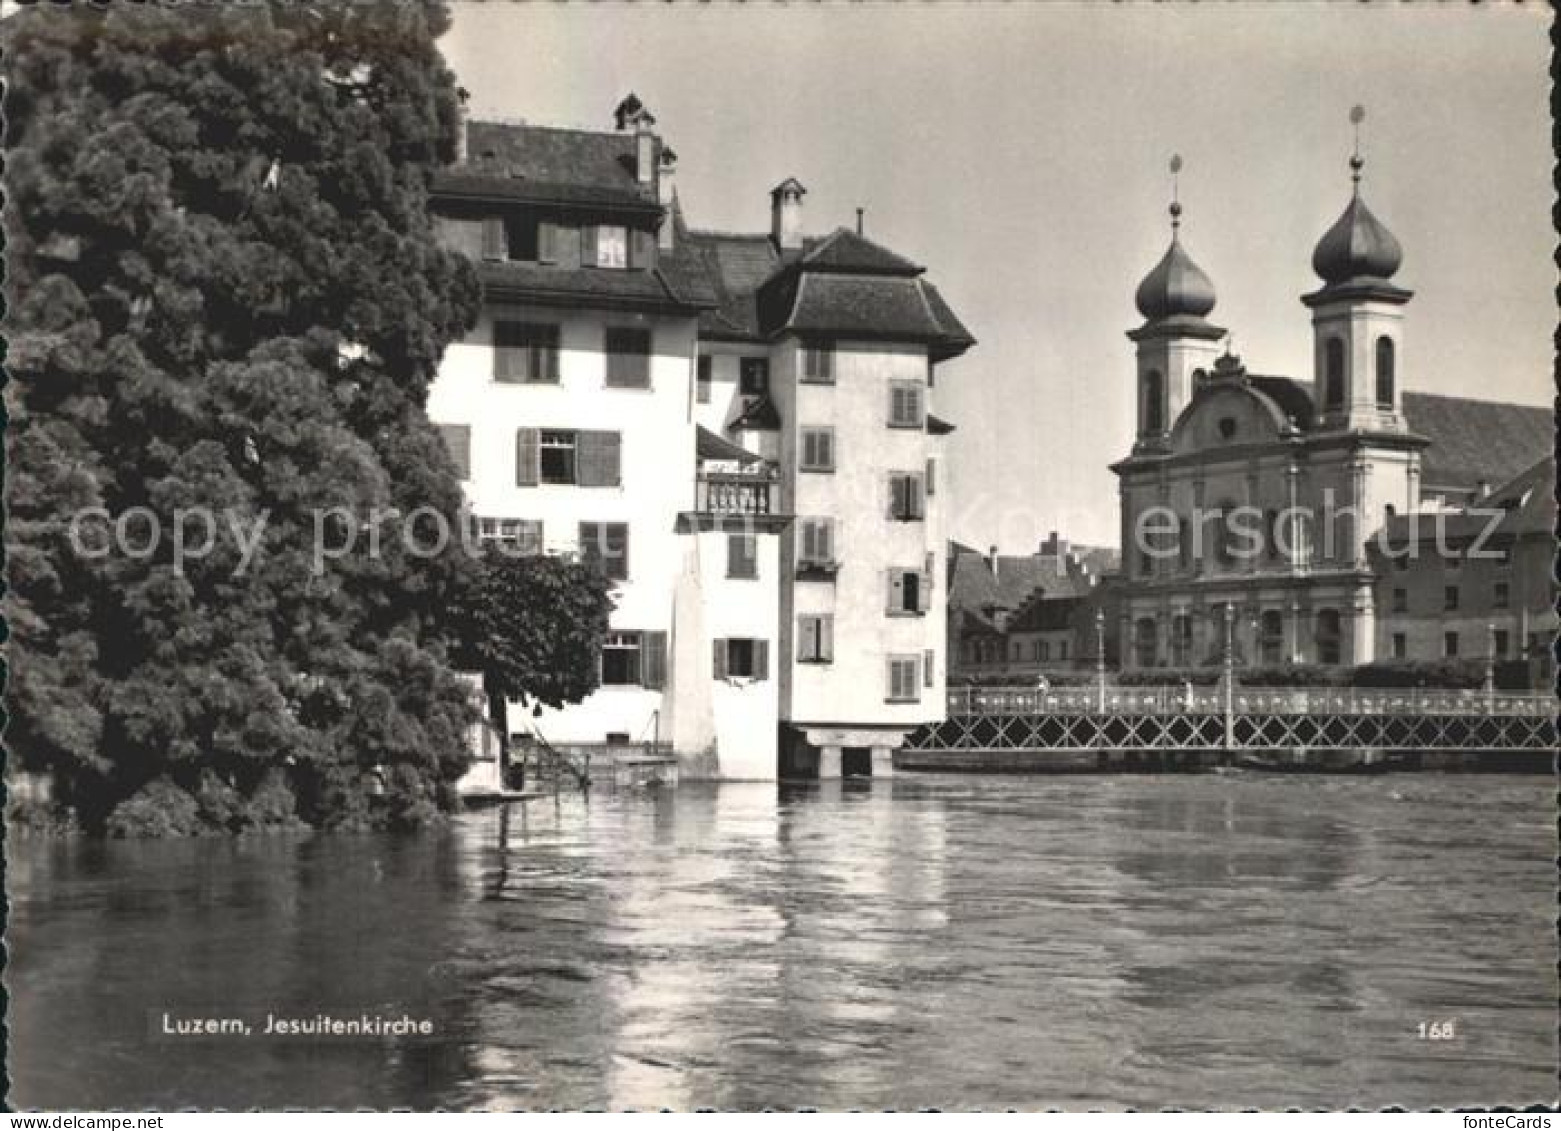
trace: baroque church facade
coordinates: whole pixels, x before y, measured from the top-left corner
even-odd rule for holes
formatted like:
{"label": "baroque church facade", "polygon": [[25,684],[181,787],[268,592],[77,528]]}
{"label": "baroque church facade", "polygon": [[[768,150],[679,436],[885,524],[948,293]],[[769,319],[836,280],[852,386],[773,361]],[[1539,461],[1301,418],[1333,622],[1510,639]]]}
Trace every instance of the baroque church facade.
{"label": "baroque church facade", "polygon": [[1214,287],[1180,242],[1180,205],[1171,204],[1172,244],[1137,289],[1136,306],[1145,321],[1127,335],[1136,346],[1137,430],[1131,453],[1112,466],[1119,479],[1123,586],[1118,614],[1124,667],[1183,667],[1217,663],[1229,647],[1239,663],[1354,665],[1374,660],[1379,632],[1369,541],[1388,519],[1434,503],[1423,491],[1423,461],[1433,438],[1419,431],[1406,403],[1399,365],[1409,291],[1393,281],[1403,259],[1399,242],[1366,205],[1359,187],[1363,159],[1351,157],[1353,192],[1345,211],[1317,243],[1311,263],[1322,285],[1302,297],[1313,326],[1315,379],[1311,382],[1249,372],[1239,357],[1219,347],[1227,332],[1209,321],[1216,299]]}

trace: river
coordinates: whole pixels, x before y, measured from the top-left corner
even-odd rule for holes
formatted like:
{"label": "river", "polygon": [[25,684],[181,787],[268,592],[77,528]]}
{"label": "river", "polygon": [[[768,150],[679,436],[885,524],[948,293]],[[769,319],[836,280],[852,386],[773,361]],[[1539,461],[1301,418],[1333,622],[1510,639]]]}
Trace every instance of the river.
{"label": "river", "polygon": [[[22,1107],[794,1108],[1360,1107],[1546,1103],[1556,1100],[1555,791],[1550,777],[1417,775],[1358,778],[1283,776],[921,777],[803,787],[740,785],[572,797],[468,815],[424,837],[308,836],[142,843],[9,841],[11,1104]],[[426,1017],[434,1037],[316,1043],[239,1037],[154,1038],[163,1015],[311,1015],[323,1011]],[[1428,1040],[1419,1025],[1452,1020],[1452,1039]]]}

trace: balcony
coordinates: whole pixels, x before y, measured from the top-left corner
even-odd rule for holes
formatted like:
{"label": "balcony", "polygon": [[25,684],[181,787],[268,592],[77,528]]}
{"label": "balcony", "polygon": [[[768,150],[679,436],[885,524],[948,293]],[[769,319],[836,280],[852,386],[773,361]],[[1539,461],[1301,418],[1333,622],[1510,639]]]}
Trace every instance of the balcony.
{"label": "balcony", "polygon": [[770,516],[777,513],[775,494],[778,476],[774,471],[764,469],[747,472],[726,472],[704,471],[696,475],[695,511],[702,514],[746,516]]}

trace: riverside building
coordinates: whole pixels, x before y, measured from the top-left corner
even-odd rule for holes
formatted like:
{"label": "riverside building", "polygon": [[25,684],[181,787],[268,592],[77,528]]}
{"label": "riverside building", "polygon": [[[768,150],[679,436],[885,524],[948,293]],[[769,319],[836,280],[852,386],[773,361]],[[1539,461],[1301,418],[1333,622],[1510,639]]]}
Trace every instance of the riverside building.
{"label": "riverside building", "polygon": [[788,178],[771,192],[769,230],[749,234],[691,231],[674,191],[677,160],[647,109],[632,94],[615,111],[615,130],[594,131],[468,121],[461,161],[436,179],[431,204],[444,238],[477,261],[485,299],[478,326],[448,350],[427,406],[451,448],[482,536],[595,561],[615,583],[617,604],[601,659],[602,686],[581,704],[521,718],[551,745],[602,751],[648,743],[675,753],[684,777],[743,779],[889,772],[892,752],[913,728],[943,715],[946,671],[939,464],[946,426],[932,412],[937,364],[961,355],[974,341],[915,263],[845,227],[819,237],[805,233],[802,183]]}

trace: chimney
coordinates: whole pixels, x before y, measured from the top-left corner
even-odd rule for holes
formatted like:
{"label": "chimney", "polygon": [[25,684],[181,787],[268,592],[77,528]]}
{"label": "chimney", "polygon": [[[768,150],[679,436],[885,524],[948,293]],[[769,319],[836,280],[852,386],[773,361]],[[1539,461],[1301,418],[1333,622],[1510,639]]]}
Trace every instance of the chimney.
{"label": "chimney", "polygon": [[998,574],[998,547],[993,545],[988,548],[987,561],[990,573],[995,578]]}
{"label": "chimney", "polygon": [[663,144],[659,159],[658,184],[658,196],[663,209],[663,217],[658,236],[658,247],[663,250],[670,250],[674,247],[675,233],[674,214],[676,205],[675,178],[677,156],[674,150]]}
{"label": "chimney", "polygon": [[771,237],[780,250],[798,250],[802,243],[802,198],[807,190],[794,178],[789,178],[771,191],[772,209],[772,222]]}
{"label": "chimney", "polygon": [[856,207],[856,234],[861,237],[864,233],[864,208]]}
{"label": "chimney", "polygon": [[654,132],[656,119],[632,91],[619,104],[614,111],[614,119],[617,131],[624,132],[632,128],[636,134],[635,171],[636,180],[642,186],[649,186],[655,181],[658,140]]}

